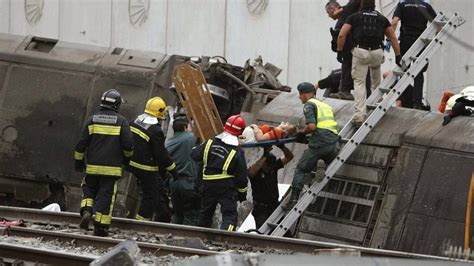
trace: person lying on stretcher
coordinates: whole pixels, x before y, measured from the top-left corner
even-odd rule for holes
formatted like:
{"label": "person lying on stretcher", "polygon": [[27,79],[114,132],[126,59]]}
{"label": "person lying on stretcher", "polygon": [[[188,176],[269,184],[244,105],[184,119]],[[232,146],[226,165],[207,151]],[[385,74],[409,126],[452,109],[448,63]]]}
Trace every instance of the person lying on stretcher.
{"label": "person lying on stretcher", "polygon": [[287,122],[282,122],[279,126],[273,127],[267,124],[260,125],[260,126],[253,124],[245,128],[242,135],[244,136],[245,142],[249,142],[271,140],[277,140],[289,137],[294,135],[297,130],[295,125],[290,124]]}

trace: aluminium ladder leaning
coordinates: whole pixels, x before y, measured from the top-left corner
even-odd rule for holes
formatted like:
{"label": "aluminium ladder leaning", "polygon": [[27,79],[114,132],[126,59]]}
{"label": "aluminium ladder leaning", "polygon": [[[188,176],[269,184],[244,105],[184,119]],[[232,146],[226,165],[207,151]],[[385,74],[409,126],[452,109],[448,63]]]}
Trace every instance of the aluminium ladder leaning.
{"label": "aluminium ladder leaning", "polygon": [[380,86],[376,89],[366,101],[367,108],[371,113],[358,130],[350,121],[346,124],[339,134],[343,140],[347,140],[347,142],[341,150],[336,158],[330,163],[325,172],[324,179],[320,182],[314,182],[307,190],[302,192],[301,196],[297,203],[289,210],[285,207],[289,200],[289,195],[284,198],[279,205],[271,215],[259,229],[262,234],[277,236],[282,236],[289,230],[310,204],[314,201],[318,194],[335,174],[364,139],[408,86],[413,83],[414,79],[427,64],[431,58],[458,27],[466,21],[455,13],[450,19],[441,13],[433,19],[430,24],[406,53],[401,60],[402,67],[396,67],[391,75],[384,79]]}

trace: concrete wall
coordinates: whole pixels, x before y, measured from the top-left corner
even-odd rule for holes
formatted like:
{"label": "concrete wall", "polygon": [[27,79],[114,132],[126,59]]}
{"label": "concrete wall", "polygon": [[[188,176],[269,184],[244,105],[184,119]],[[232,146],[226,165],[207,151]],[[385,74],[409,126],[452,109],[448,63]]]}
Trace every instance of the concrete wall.
{"label": "concrete wall", "polygon": [[[324,10],[325,0],[269,0],[266,10],[261,15],[250,15],[244,0],[77,0],[0,0],[0,32],[19,34],[30,34],[60,39],[66,41],[156,51],[172,54],[195,55],[224,55],[232,64],[243,65],[246,59],[262,55],[264,60],[273,63],[283,69],[280,80],[293,88],[302,81],[315,81],[325,76],[333,69],[339,66],[330,48],[329,27],[334,26],[334,21],[328,18]],[[431,0],[435,9],[447,13],[459,12],[469,21],[453,36],[459,41],[449,43],[432,62],[427,77],[427,94],[432,105],[436,105],[443,88],[457,88],[474,83],[473,67],[474,63],[472,43],[474,4],[473,0]],[[28,23],[25,17],[25,2],[43,2],[42,16],[36,24]],[[393,65],[393,54],[386,54],[387,61],[383,68],[388,69]],[[142,22],[131,25],[130,10],[135,14],[134,18]],[[384,6],[392,0],[379,0],[376,5]],[[148,9],[148,13],[138,11],[142,3]],[[382,11],[390,10],[393,4]],[[348,0],[340,0],[344,4]]]}

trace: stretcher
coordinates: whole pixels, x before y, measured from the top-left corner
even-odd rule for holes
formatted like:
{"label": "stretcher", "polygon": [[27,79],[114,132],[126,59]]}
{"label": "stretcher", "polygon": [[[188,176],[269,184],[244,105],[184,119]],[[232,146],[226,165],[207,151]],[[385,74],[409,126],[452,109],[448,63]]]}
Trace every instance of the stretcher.
{"label": "stretcher", "polygon": [[276,140],[271,140],[257,141],[244,143],[240,144],[240,147],[245,148],[255,148],[268,146],[273,145],[277,145],[289,143],[296,142],[296,138],[294,137],[290,137],[288,138],[284,138]]}

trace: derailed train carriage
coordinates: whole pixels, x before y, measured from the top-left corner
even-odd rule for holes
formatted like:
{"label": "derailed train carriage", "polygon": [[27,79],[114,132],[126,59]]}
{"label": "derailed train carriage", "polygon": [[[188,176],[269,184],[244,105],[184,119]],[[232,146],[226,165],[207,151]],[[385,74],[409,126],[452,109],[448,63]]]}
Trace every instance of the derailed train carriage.
{"label": "derailed train carriage", "polygon": [[[101,94],[109,88],[117,88],[124,99],[120,112],[129,119],[142,112],[148,97],[161,96],[169,106],[176,104],[177,98],[170,89],[174,66],[191,60],[200,65],[207,80],[222,119],[241,111],[260,107],[287,88],[281,85],[276,78],[281,71],[271,64],[264,65],[260,57],[252,64],[248,61],[244,67],[229,65],[223,57],[191,57],[133,50],[116,47],[103,47],[71,43],[37,37],[0,34],[0,205],[40,207],[56,201],[67,211],[78,211],[81,194],[80,184],[82,175],[74,172],[72,153],[85,119],[97,110]],[[119,191],[114,215],[122,216],[133,215],[137,202],[136,184],[134,178],[122,178],[119,184]]]}

